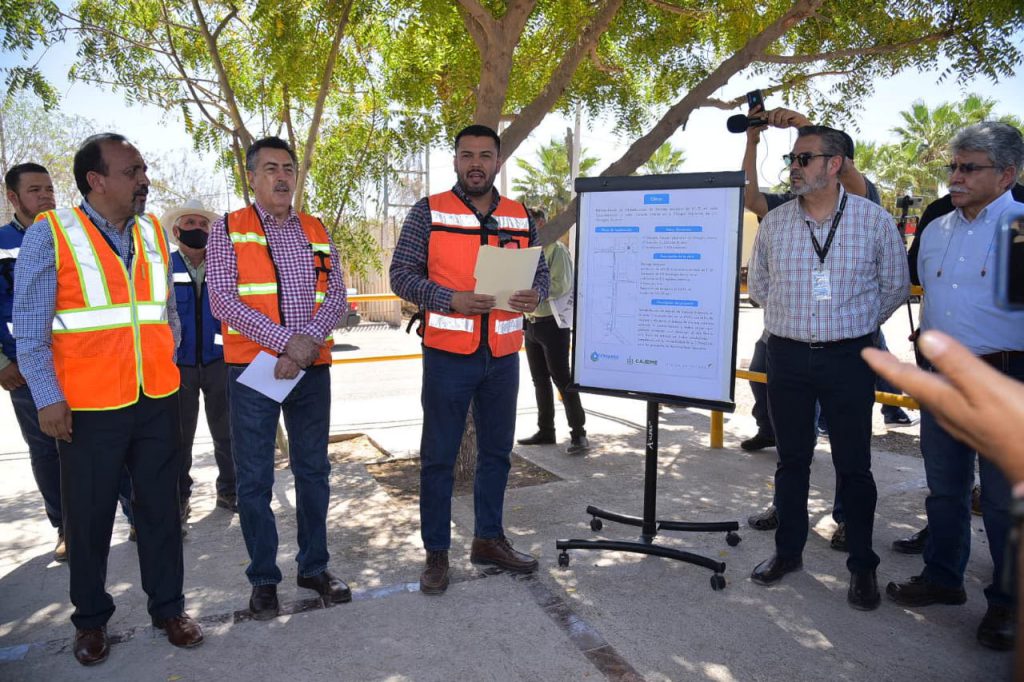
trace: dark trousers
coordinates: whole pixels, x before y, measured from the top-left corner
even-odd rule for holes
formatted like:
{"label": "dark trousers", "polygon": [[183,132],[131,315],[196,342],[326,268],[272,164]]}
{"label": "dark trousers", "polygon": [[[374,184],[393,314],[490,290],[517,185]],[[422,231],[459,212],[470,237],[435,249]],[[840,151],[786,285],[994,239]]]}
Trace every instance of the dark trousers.
{"label": "dark trousers", "polygon": [[[926,507],[930,532],[923,553],[925,565],[922,575],[930,582],[946,587],[954,588],[962,586],[972,544],[970,509],[971,490],[973,485],[976,453],[972,448],[956,439],[942,428],[930,412],[922,410],[921,431],[921,447],[929,490]],[[1012,489],[1007,479],[991,461],[983,457],[979,461],[982,515],[989,551],[993,564],[992,583],[984,589],[990,604],[1012,606],[1016,591],[1016,568],[1015,553],[1008,541],[1011,528]],[[1024,380],[1024,358],[1009,358],[997,369],[1015,378]]]}
{"label": "dark trousers", "polygon": [[860,351],[872,344],[870,335],[813,350],[808,344],[772,336],[767,343],[768,362],[770,369],[768,387],[769,402],[780,461],[775,476],[779,526],[776,532],[776,547],[779,557],[794,558],[802,554],[808,531],[807,505],[810,464],[816,442],[814,427],[815,401],[819,401],[829,423],[833,462],[838,479],[837,490],[845,514],[849,552],[847,567],[852,571],[873,570],[880,561],[872,549],[873,522],[877,493],[871,470],[870,437],[875,374],[860,357]]}
{"label": "dark trousers", "polygon": [[39,426],[37,410],[27,384],[10,392],[14,412],[24,439],[28,447],[32,472],[43,499],[45,511],[52,526],[59,529],[62,525],[62,515],[59,455],[55,439],[43,433]]}
{"label": "dark trousers", "polygon": [[242,533],[250,559],[246,574],[251,584],[255,586],[281,583],[282,574],[277,564],[278,536],[274,513],[271,506],[275,476],[275,440],[278,422],[282,412],[289,441],[289,462],[295,486],[299,576],[310,577],[323,573],[328,566],[327,529],[326,520],[330,496],[330,462],[327,454],[331,399],[331,386],[329,365],[310,366],[281,404],[238,381],[245,367],[233,366],[227,371],[232,385],[229,390],[230,416],[237,477],[237,496]]}
{"label": "dark trousers", "polygon": [[578,392],[567,390],[571,380],[569,361],[570,339],[571,334],[569,328],[560,328],[551,315],[526,322],[525,333],[525,349],[532,380],[534,385],[538,412],[538,427],[540,431],[554,433],[554,420],[555,412],[552,381],[562,395],[565,412],[572,436],[585,436],[585,415]]}
{"label": "dark trousers", "polygon": [[219,495],[235,496],[235,470],[232,456],[229,417],[227,367],[221,359],[207,365],[189,366],[179,366],[181,385],[178,395],[179,402],[182,458],[182,468],[179,480],[179,490],[183,503],[189,499],[193,482],[190,473],[194,440],[198,420],[200,391],[203,396],[206,418],[214,444],[214,454],[218,470],[215,489]]}
{"label": "dark trousers", "polygon": [[424,414],[420,453],[421,463],[421,485],[420,500],[421,534],[425,550],[449,550],[451,540],[451,511],[455,464],[471,404],[476,427],[477,457],[474,486],[475,537],[490,539],[503,535],[503,508],[516,422],[516,400],[519,384],[519,353],[494,358],[485,341],[472,355],[460,355],[427,347],[423,347],[423,377],[421,399]]}
{"label": "dark trousers", "polygon": [[183,562],[177,486],[180,467],[177,443],[177,399],[174,395],[154,400],[143,395],[135,405],[115,410],[73,412],[72,442],[58,442],[66,539],[70,573],[70,598],[76,609],[70,618],[77,628],[94,628],[104,625],[115,611],[114,602],[105,589],[108,556],[120,482],[126,467],[132,479],[133,508],[142,586],[148,597],[148,613],[157,620],[173,617],[183,612]]}

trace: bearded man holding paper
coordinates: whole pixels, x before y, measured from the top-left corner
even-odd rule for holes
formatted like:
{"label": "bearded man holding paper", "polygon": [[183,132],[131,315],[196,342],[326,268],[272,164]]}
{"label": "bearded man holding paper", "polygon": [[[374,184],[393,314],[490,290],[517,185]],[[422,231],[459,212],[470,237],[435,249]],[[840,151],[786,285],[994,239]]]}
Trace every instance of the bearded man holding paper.
{"label": "bearded man holding paper", "polygon": [[420,516],[426,563],[419,585],[424,594],[442,594],[449,584],[448,552],[451,544],[451,504],[455,463],[469,407],[473,405],[478,451],[474,490],[475,526],[470,561],[526,574],[537,570],[536,558],[513,549],[503,529],[503,506],[514,436],[519,377],[518,352],[523,343],[523,313],[532,312],[547,295],[549,275],[544,259],[538,258],[531,288],[514,290],[506,306],[498,307],[496,296],[477,292],[475,270],[481,247],[527,248],[538,244],[537,230],[524,205],[501,196],[492,185],[502,162],[499,136],[488,126],[470,125],[456,135],[454,166],[458,182],[451,190],[419,200],[406,217],[390,269],[390,283],[395,294],[418,305],[422,313],[423,360]]}

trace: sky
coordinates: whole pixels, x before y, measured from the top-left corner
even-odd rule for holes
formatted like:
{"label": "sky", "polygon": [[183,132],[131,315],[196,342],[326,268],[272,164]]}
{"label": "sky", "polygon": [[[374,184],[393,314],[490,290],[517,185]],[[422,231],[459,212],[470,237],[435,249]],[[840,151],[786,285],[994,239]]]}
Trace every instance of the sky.
{"label": "sky", "polygon": [[[74,48],[68,45],[55,47],[39,57],[42,69],[61,94],[61,110],[95,120],[102,129],[114,129],[130,138],[144,155],[180,158],[191,151],[191,143],[177,112],[146,106],[128,106],[123,94],[115,94],[84,83],[69,83],[65,77],[74,57]],[[939,71],[923,72],[910,71],[875,83],[875,93],[865,101],[848,130],[856,140],[886,142],[894,140],[891,129],[902,122],[898,114],[920,99],[931,107],[975,93],[997,100],[996,114],[1024,114],[1024,77],[1020,74],[996,84],[980,79],[961,87],[946,82],[938,85]],[[686,152],[682,172],[706,172],[739,170],[746,136],[727,132],[725,122],[729,116],[746,110],[725,111],[711,108],[694,111],[685,130],[678,130],[669,141]],[[789,151],[796,133],[791,130],[768,129],[763,136],[758,158],[759,186],[778,184],[783,168],[781,156]],[[618,158],[632,142],[611,135],[612,123],[602,120],[583,120],[581,140],[590,155],[600,158],[599,170]],[[554,138],[563,139],[571,121],[552,113],[514,154],[533,162],[538,147]],[[441,191],[454,183],[450,146],[430,150],[431,192]],[[729,100],[768,83],[752,81],[740,74],[714,95]],[[518,172],[514,159],[506,162],[509,189]],[[228,206],[213,207],[218,211],[239,207],[241,199],[224,196]],[[0,65],[21,62],[18,56],[0,52]],[[780,97],[767,97],[766,108],[784,105]],[[208,164],[213,173],[213,158],[196,160]]]}

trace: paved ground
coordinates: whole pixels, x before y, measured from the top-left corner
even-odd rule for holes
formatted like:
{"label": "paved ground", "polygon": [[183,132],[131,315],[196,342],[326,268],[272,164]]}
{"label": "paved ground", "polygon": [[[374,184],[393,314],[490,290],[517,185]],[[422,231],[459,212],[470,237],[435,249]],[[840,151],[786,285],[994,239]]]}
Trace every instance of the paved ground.
{"label": "paved ground", "polygon": [[[630,554],[572,551],[569,569],[557,567],[556,538],[636,539],[636,529],[608,523],[598,535],[589,529],[588,504],[635,515],[641,511],[644,403],[585,395],[593,452],[584,458],[569,458],[561,446],[519,447],[516,452],[560,477],[552,483],[508,491],[505,525],[516,546],[540,556],[542,570],[531,579],[481,573],[468,563],[473,500],[459,497],[454,503],[454,582],[445,597],[425,597],[415,590],[422,559],[416,505],[393,499],[369,474],[364,462],[342,460],[333,466],[329,540],[334,570],[348,580],[356,592],[353,603],[325,609],[294,583],[295,527],[291,476],[279,471],[274,503],[281,535],[282,598],[287,613],[270,622],[252,622],[244,610],[249,590],[242,573],[247,560],[236,518],[212,504],[215,470],[210,439],[202,426],[195,448],[193,518],[185,546],[187,609],[203,621],[208,640],[196,651],[175,650],[149,627],[133,543],[127,541],[127,525],[118,517],[110,556],[108,586],[118,608],[108,627],[118,640],[108,661],[96,669],[81,668],[71,656],[67,568],[50,560],[54,536],[45,519],[8,401],[0,401],[0,680],[532,680],[985,680],[1009,678],[1010,657],[981,649],[973,632],[984,611],[983,587],[991,570],[981,523],[974,521],[974,549],[967,573],[968,604],[907,610],[887,601],[872,614],[847,607],[844,556],[828,548],[834,476],[823,441],[812,473],[811,530],[803,571],[766,590],[748,581],[749,570],[772,553],[772,536],[743,527],[741,544],[729,548],[722,535],[665,533],[657,541],[727,562],[725,591],[711,591],[708,570],[667,560]],[[754,432],[748,387],[737,385],[738,412],[727,416],[725,450],[707,449],[708,414],[675,408],[663,409],[658,505],[660,518],[739,521],[769,503],[775,452],[743,453],[738,441]],[[341,365],[334,370],[332,432],[367,434],[392,457],[416,456],[419,436],[419,361]],[[889,552],[888,544],[922,524],[925,489],[915,426],[886,435],[876,411],[874,470],[880,493],[875,534],[880,583],[918,573],[921,560]],[[343,336],[337,358],[415,351],[414,339],[368,324]],[[528,374],[523,361],[518,436],[532,433],[536,420]],[[760,330],[760,312],[743,308],[738,355],[744,363]],[[906,314],[886,326],[891,347],[905,355]]]}

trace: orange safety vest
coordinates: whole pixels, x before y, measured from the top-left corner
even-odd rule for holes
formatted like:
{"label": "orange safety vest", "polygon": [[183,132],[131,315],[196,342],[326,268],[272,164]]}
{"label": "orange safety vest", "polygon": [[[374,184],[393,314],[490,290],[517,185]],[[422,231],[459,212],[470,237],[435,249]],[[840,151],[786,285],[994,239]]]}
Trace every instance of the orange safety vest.
{"label": "orange safety vest", "polygon": [[130,276],[122,260],[82,209],[49,210],[41,217],[48,222],[54,243],[57,287],[52,332],[52,350],[55,373],[71,410],[112,410],[132,405],[139,400],[139,390],[153,399],[171,395],[179,389],[179,373],[174,361],[174,339],[167,317],[168,282],[169,248],[158,219],[154,215],[136,216],[132,232],[134,251]]}
{"label": "orange safety vest", "polygon": [[[238,294],[243,303],[265,315],[279,325],[283,323],[278,295],[280,284],[260,217],[253,205],[225,215],[225,225],[236,255]],[[311,246],[311,265],[317,272],[313,317],[328,294],[330,272],[333,267],[328,234],[322,223],[315,217],[299,213],[300,224]],[[262,346],[222,322],[225,362],[229,364],[249,364],[261,350],[275,357],[278,353]],[[328,335],[313,365],[332,364],[331,350],[333,338]]]}
{"label": "orange safety vest", "polygon": [[[474,274],[479,247],[485,244],[499,247],[504,239],[515,243],[518,248],[527,248],[529,244],[529,223],[525,207],[518,202],[502,197],[492,215],[496,219],[499,232],[482,228],[478,217],[452,190],[428,197],[431,218],[427,270],[429,280],[454,291],[472,291],[477,283]],[[445,313],[426,310],[423,341],[426,346],[466,356],[476,351],[480,345],[483,315],[466,316],[453,311]],[[523,344],[523,315],[493,308],[488,315],[488,343],[493,356],[498,357],[517,352]]]}

